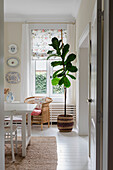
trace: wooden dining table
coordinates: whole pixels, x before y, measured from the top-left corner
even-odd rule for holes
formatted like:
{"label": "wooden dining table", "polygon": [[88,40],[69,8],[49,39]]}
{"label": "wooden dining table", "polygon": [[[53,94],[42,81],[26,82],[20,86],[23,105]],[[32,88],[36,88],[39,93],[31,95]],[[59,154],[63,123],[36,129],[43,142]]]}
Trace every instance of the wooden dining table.
{"label": "wooden dining table", "polygon": [[[21,115],[22,117],[22,140],[20,141],[22,144],[22,157],[25,157],[26,155],[26,149],[29,144],[30,144],[31,134],[31,113],[36,106],[36,104],[19,103],[6,103],[5,101],[4,106],[4,116],[10,116]],[[26,114],[28,114],[28,135],[26,135]]]}

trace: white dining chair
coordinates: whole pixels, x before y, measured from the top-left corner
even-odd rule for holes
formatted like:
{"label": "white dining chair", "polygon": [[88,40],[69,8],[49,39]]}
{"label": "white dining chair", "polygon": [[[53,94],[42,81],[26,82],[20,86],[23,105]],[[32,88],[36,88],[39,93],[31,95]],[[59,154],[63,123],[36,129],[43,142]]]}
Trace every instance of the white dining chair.
{"label": "white dining chair", "polygon": [[[22,138],[22,116],[20,115],[21,116],[15,115],[13,117],[13,124],[14,124],[17,126],[18,132],[21,132],[19,133]],[[10,119],[10,117],[8,116],[6,117],[5,118],[5,122],[9,121]]]}
{"label": "white dining chair", "polygon": [[4,124],[4,129],[5,143],[6,144],[10,142],[11,143],[12,157],[12,161],[15,162],[14,146],[14,137],[15,139],[16,152],[17,154],[17,126],[13,124],[13,116],[10,116],[10,121],[8,118],[7,122],[5,119]]}

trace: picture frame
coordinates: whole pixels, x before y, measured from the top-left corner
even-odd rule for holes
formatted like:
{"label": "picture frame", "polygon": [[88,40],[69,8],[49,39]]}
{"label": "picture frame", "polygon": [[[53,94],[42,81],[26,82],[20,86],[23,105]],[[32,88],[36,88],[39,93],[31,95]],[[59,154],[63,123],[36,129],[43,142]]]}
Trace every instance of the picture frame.
{"label": "picture frame", "polygon": [[8,50],[10,54],[16,54],[17,52],[17,45],[15,44],[11,44],[8,46]]}

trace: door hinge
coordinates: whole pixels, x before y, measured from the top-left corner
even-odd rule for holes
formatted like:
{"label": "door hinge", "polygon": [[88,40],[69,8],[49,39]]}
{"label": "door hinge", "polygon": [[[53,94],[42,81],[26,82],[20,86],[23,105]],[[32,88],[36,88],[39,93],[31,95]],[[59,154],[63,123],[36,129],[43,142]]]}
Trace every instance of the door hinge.
{"label": "door hinge", "polygon": [[100,23],[103,19],[104,21],[104,11],[101,11],[99,8],[98,10],[98,20]]}

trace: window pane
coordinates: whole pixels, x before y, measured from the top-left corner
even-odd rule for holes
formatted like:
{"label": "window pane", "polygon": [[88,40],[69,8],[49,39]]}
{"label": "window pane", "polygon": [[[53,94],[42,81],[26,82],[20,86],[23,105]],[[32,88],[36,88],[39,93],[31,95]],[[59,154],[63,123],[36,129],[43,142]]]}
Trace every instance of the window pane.
{"label": "window pane", "polygon": [[63,86],[55,85],[57,86],[53,86],[53,94],[63,94],[64,92],[64,86],[62,85]]}
{"label": "window pane", "polygon": [[[64,86],[62,85],[63,86],[55,85],[57,86],[53,86],[53,94],[63,94],[64,92]],[[53,73],[58,70],[62,68],[61,66],[57,66],[53,68]]]}
{"label": "window pane", "polygon": [[46,65],[46,61],[42,61],[39,60],[37,61],[36,62],[35,78],[35,93],[38,94],[46,94],[47,92],[47,76]]}

